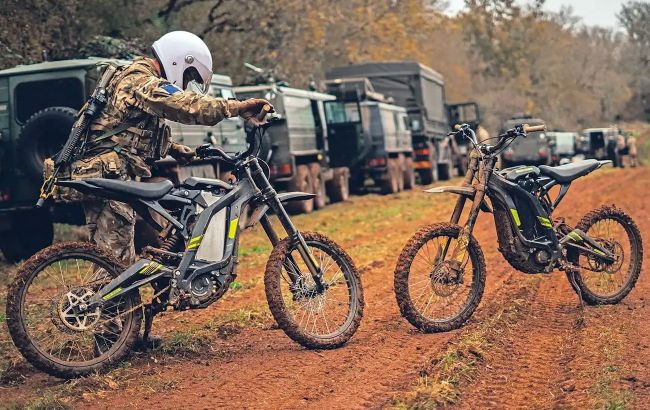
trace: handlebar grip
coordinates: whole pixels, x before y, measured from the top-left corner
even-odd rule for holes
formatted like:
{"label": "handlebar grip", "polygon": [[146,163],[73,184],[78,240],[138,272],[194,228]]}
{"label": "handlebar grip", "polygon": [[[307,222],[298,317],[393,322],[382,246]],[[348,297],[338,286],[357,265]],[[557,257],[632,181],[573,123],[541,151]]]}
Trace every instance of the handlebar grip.
{"label": "handlebar grip", "polygon": [[460,124],[456,124],[454,127],[454,128],[456,131],[460,131],[462,128]]}
{"label": "handlebar grip", "polygon": [[271,107],[269,104],[265,104],[262,108],[260,112],[260,113],[257,114],[256,119],[257,121],[262,122],[263,122],[267,114],[269,114],[272,108]]}
{"label": "handlebar grip", "polygon": [[538,132],[547,130],[545,124],[538,125],[534,126],[531,126],[527,124],[524,124],[523,127],[523,131],[526,133]]}

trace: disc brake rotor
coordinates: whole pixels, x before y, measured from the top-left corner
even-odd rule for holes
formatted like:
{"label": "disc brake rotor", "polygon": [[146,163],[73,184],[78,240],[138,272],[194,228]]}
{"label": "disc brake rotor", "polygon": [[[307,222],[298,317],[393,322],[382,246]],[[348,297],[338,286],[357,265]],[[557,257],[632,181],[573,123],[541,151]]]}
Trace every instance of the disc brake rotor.
{"label": "disc brake rotor", "polygon": [[464,270],[462,269],[459,261],[453,260],[449,261],[444,261],[438,264],[430,275],[432,291],[439,296],[446,297],[454,293],[459,285],[463,283]]}
{"label": "disc brake rotor", "polygon": [[81,287],[72,289],[61,296],[54,306],[55,313],[52,318],[55,325],[60,329],[68,332],[71,331],[82,332],[91,328],[99,322],[101,315],[101,309],[97,307],[91,310],[86,307],[88,300],[94,295],[94,291],[86,287]]}

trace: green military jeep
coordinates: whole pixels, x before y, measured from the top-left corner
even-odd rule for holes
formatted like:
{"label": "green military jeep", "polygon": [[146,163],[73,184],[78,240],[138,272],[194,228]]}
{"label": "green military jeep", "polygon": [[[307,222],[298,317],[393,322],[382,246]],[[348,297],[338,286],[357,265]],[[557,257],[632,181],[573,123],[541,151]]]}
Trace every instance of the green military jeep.
{"label": "green military jeep", "polygon": [[[24,65],[0,71],[0,249],[8,261],[14,262],[27,257],[51,243],[53,238],[53,223],[84,224],[82,205],[74,203],[55,203],[50,209],[38,209],[34,208],[42,181],[43,161],[57,152],[65,143],[78,111],[94,88],[100,72],[97,64],[108,59],[90,58]],[[194,146],[207,142],[222,144],[229,151],[239,150],[245,143],[243,124],[239,118],[225,120],[215,127],[189,126],[172,123],[172,131],[175,139],[187,145]],[[197,164],[179,169],[175,162],[169,157],[159,163],[156,170],[157,175],[177,181],[191,175],[215,177],[221,173],[218,164],[210,163]],[[233,97],[231,80],[228,76],[215,75],[210,93],[216,96]]]}

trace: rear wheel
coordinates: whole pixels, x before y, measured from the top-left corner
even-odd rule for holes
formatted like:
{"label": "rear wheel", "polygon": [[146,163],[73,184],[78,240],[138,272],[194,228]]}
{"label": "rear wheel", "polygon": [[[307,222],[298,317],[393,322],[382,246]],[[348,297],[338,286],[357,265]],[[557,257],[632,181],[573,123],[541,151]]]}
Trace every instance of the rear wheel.
{"label": "rear wheel", "polygon": [[404,189],[407,190],[413,189],[415,185],[415,174],[413,158],[411,157],[406,157],[404,163],[404,169],[403,173],[404,183]]}
{"label": "rear wheel", "polygon": [[[313,183],[310,171],[308,165],[298,165],[296,168],[295,174],[289,183],[289,191],[296,191],[309,193],[313,193]],[[314,208],[314,201],[311,199],[303,201],[293,201],[286,204],[285,207],[290,213],[311,213]]]}
{"label": "rear wheel", "polygon": [[325,183],[321,171],[321,165],[318,163],[310,163],[309,166],[312,182],[312,192],[317,195],[313,200],[315,209],[321,209],[325,207],[327,202],[327,198],[325,188]]}
{"label": "rear wheel", "polygon": [[320,268],[325,289],[319,291],[313,278],[298,251],[297,245],[287,238],[278,243],[274,248],[267,263],[265,275],[265,288],[270,310],[278,324],[290,338],[308,348],[331,349],[339,347],[346,343],[356,331],[362,318],[364,305],[363,291],[359,274],[351,259],[341,247],[328,238],[318,233],[307,232],[302,234],[311,254]]}
{"label": "rear wheel", "polygon": [[395,159],[389,158],[387,164],[387,172],[382,182],[381,189],[383,194],[391,194],[399,192],[399,181],[402,177],[399,169]]}
{"label": "rear wheel", "polygon": [[478,306],[484,290],[486,273],[483,254],[475,238],[471,236],[465,250],[458,238],[463,228],[457,225],[441,223],[422,227],[406,244],[399,257],[394,279],[394,287],[397,301],[402,315],[415,327],[425,332],[439,332],[452,330],[460,327],[468,320]]}
{"label": "rear wheel", "polygon": [[450,163],[439,163],[438,166],[438,176],[440,181],[449,180],[452,176],[452,167]]}
{"label": "rear wheel", "polygon": [[88,309],[85,304],[100,288],[122,272],[121,265],[111,256],[103,252],[96,245],[80,242],[58,243],[36,254],[20,267],[16,279],[9,288],[7,302],[7,323],[13,342],[27,360],[37,368],[57,377],[70,378],[84,375],[103,369],[109,364],[122,360],[137,340],[142,317],[139,294],[135,291],[109,300],[100,307]]}
{"label": "rear wheel", "polygon": [[349,199],[349,173],[347,168],[335,168],[333,171],[333,176],[332,180],[328,181],[328,189],[327,191],[332,203],[341,202],[345,201]]}
{"label": "rear wheel", "polygon": [[590,305],[605,304],[616,304],[626,297],[635,285],[641,272],[643,256],[642,238],[637,226],[631,217],[621,210],[612,206],[604,206],[590,212],[581,219],[576,228],[581,230],[603,247],[614,254],[617,259],[612,263],[608,263],[594,256],[577,252],[574,248],[570,250],[566,258],[574,265],[579,266],[579,270],[575,275],[576,282],[584,300]]}

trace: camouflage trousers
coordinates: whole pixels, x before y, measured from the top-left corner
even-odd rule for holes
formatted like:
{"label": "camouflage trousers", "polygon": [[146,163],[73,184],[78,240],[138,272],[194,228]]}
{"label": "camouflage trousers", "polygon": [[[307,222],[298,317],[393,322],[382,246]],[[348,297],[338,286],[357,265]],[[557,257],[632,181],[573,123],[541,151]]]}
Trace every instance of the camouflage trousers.
{"label": "camouflage trousers", "polygon": [[136,219],[135,211],[128,205],[121,202],[109,200],[94,200],[84,202],[84,208],[87,226],[89,231],[90,241],[113,254],[119,260],[128,265],[134,263],[136,255],[134,244],[134,230]]}

